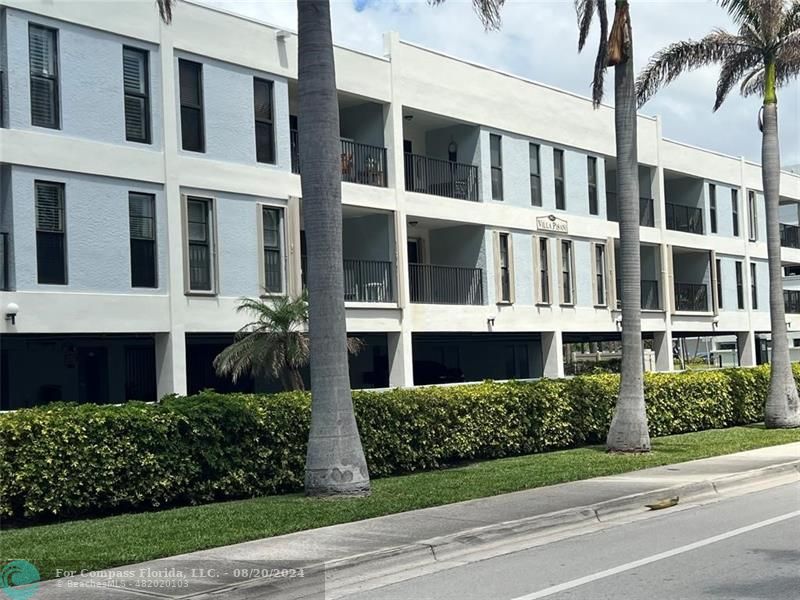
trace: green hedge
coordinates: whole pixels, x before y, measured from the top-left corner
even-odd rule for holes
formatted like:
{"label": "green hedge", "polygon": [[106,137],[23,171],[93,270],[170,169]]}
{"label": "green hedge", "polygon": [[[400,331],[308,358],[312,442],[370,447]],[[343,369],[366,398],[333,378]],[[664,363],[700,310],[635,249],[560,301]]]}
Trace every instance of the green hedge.
{"label": "green hedge", "polygon": [[[0,517],[28,520],[93,515],[301,490],[311,400],[307,393],[252,395],[205,392],[192,397],[170,397],[157,404],[131,402],[122,406],[55,404],[0,415]],[[616,374],[585,375],[567,380],[497,383],[353,393],[355,409],[371,474],[377,476],[437,468],[465,461],[531,453],[603,441],[612,412],[620,380]],[[647,408],[651,435],[660,436],[760,421],[768,385],[767,367],[667,374],[657,373],[645,376]]]}

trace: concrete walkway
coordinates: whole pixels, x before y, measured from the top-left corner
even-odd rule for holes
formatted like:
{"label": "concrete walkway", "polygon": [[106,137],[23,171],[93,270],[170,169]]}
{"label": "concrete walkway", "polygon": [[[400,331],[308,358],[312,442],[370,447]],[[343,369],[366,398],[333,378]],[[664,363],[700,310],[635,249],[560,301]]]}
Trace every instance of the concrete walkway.
{"label": "concrete walkway", "polygon": [[32,598],[43,600],[67,598],[125,600],[149,598],[325,598],[325,582],[335,578],[367,578],[388,569],[415,568],[479,550],[488,545],[508,544],[572,527],[601,522],[645,512],[644,504],[679,495],[682,503],[710,501],[722,495],[747,492],[747,487],[800,481],[800,442],[786,445],[638,471],[627,474],[574,482],[311,530],[116,568],[95,576],[86,575],[44,582]]}

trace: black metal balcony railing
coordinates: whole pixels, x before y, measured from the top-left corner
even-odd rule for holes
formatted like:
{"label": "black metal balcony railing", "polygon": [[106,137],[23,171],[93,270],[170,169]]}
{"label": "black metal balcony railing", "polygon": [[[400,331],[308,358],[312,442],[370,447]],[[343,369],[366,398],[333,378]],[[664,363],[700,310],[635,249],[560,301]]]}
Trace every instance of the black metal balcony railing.
{"label": "black metal balcony railing", "polygon": [[666,225],[667,229],[697,234],[704,234],[703,219],[703,214],[702,210],[698,208],[669,203],[666,203],[665,207]]}
{"label": "black metal balcony railing", "polygon": [[[392,272],[392,265],[390,261],[382,261],[351,259],[343,259],[345,301],[360,302],[395,302]],[[307,256],[301,256],[301,276],[302,286],[306,288],[307,266]]]}
{"label": "black metal balcony railing", "polygon": [[[641,308],[645,310],[660,310],[658,280],[641,280]],[[621,280],[616,280],[617,300],[617,308],[621,309],[622,305],[621,294]]]}
{"label": "black metal balcony railing", "polygon": [[[387,187],[386,167],[387,163],[386,148],[343,139],[340,140],[341,148],[341,167],[342,181],[382,187]],[[292,172],[300,174],[299,151],[299,136],[297,130],[290,130],[291,162]]]}
{"label": "black metal balcony railing", "polygon": [[[654,201],[652,198],[640,197],[640,226],[651,227],[655,227],[654,210]],[[607,206],[607,217],[609,221],[619,222],[619,209],[616,192],[606,192]]]}
{"label": "black metal balcony railing", "polygon": [[7,291],[10,289],[9,260],[9,234],[6,232],[0,232],[0,290]]}
{"label": "black metal balcony railing", "polygon": [[800,314],[800,290],[784,290],[785,312],[793,314]]}
{"label": "black metal balcony railing", "polygon": [[409,263],[409,280],[411,303],[462,305],[482,305],[484,301],[482,268],[475,268]]}
{"label": "black metal balcony railing", "polygon": [[410,191],[473,201],[478,201],[478,166],[460,163],[405,152],[405,190]]}
{"label": "black metal balcony railing", "polygon": [[792,248],[800,248],[800,227],[795,225],[780,223],[780,234],[781,246]]}
{"label": "black metal balcony railing", "polygon": [[706,312],[709,310],[707,288],[706,284],[675,283],[675,290],[676,310],[683,311]]}

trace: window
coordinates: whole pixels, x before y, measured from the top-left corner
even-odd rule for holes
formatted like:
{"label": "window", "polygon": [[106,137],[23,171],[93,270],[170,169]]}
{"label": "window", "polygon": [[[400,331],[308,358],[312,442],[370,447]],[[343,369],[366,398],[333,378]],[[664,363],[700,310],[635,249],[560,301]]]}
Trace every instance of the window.
{"label": "window", "polygon": [[606,283],[606,248],[604,244],[594,244],[595,254],[594,259],[596,304],[602,306],[607,304]]}
{"label": "window", "polygon": [[39,181],[35,181],[36,221],[36,242],[38,283],[46,284],[67,285],[65,229],[64,184]]}
{"label": "window", "polygon": [[572,241],[561,240],[561,264],[562,304],[574,304],[573,266]]}
{"label": "window", "polygon": [[741,261],[736,261],[735,264],[736,284],[737,290],[737,304],[739,310],[744,309],[744,298],[743,275],[743,265]]}
{"label": "window", "polygon": [[542,207],[541,175],[540,168],[540,149],[539,145],[531,143],[529,147],[530,180],[531,200],[532,206]]}
{"label": "window", "polygon": [[131,287],[157,288],[157,269],[155,225],[155,195],[149,194],[129,192],[129,219],[130,241],[131,275]]}
{"label": "window", "polygon": [[739,215],[738,194],[738,190],[734,189],[731,192],[732,214],[732,229],[734,238],[739,236]]}
{"label": "window", "polygon": [[182,149],[190,151],[205,152],[203,105],[202,82],[202,65],[185,59],[179,59],[179,80],[180,94]]}
{"label": "window", "polygon": [[716,284],[717,306],[720,310],[723,308],[722,284],[721,261],[720,259],[716,259],[715,263],[716,273]]}
{"label": "window", "polygon": [[148,62],[148,52],[140,49],[123,47],[123,74],[126,141],[150,143],[150,113]]}
{"label": "window", "polygon": [[757,214],[756,193],[753,191],[748,191],[748,201],[749,241],[755,241],[758,239],[757,226]]}
{"label": "window", "polygon": [[29,24],[29,55],[30,77],[31,111],[31,125],[56,129],[60,128],[58,55],[57,30],[31,24]]}
{"label": "window", "polygon": [[564,151],[559,149],[554,149],[554,170],[555,192],[555,203],[556,209],[564,210],[566,209],[564,176]]}
{"label": "window", "polygon": [[587,157],[588,192],[589,198],[589,213],[592,215],[599,215],[598,206],[597,175],[597,157],[591,157]]}
{"label": "window", "polygon": [[758,308],[757,278],[757,264],[753,262],[750,263],[751,287],[752,310],[757,310]]}
{"label": "window", "polygon": [[710,219],[710,223],[711,233],[717,233],[717,214],[716,191],[716,186],[713,184],[709,184],[709,197]]}
{"label": "window", "polygon": [[540,287],[540,302],[543,304],[551,304],[549,262],[549,240],[546,238],[539,238],[538,250],[539,254],[538,259],[538,263]]}
{"label": "window", "polygon": [[499,233],[499,255],[500,277],[500,301],[509,303],[512,301],[511,294],[511,274],[510,239],[508,233]]}
{"label": "window", "polygon": [[491,177],[492,195],[492,200],[503,200],[502,164],[501,135],[490,134]]}
{"label": "window", "polygon": [[255,120],[256,154],[257,162],[275,164],[275,148],[273,118],[273,82],[261,79],[254,78],[254,114]]}
{"label": "window", "polygon": [[265,206],[262,211],[263,252],[264,268],[264,292],[270,294],[280,294],[284,292],[283,259],[282,210]]}
{"label": "window", "polygon": [[188,263],[188,291],[212,292],[214,288],[213,284],[214,278],[213,258],[214,254],[213,237],[213,215],[211,199],[192,197],[188,197],[187,202]]}

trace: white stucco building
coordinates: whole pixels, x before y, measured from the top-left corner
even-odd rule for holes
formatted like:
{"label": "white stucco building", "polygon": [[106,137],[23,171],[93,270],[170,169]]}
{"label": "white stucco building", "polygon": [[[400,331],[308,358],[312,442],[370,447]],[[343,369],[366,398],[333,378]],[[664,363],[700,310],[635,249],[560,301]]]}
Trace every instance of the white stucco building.
{"label": "white stucco building", "polygon": [[[297,158],[296,35],[187,1],[178,5],[172,26],[161,24],[153,2],[119,3],[23,0],[4,0],[0,6],[0,64],[2,91],[0,142],[0,229],[2,312],[18,305],[17,316],[0,320],[3,409],[60,399],[105,402],[234,386],[215,377],[210,362],[247,318],[234,312],[238,297],[301,291],[304,239]],[[615,255],[617,245],[613,111],[606,106],[594,111],[588,99],[409,44],[387,33],[382,57],[336,48],[342,151],[345,275],[348,331],[366,341],[366,349],[350,362],[354,387],[404,386],[435,381],[563,375],[564,343],[619,339]],[[739,364],[755,364],[769,327],[764,208],[759,165],[664,139],[658,118],[639,117],[643,327],[659,369],[671,370],[673,337],[713,335],[735,339]],[[781,178],[786,265],[800,265],[800,176],[785,171]],[[786,301],[800,327],[800,290]],[[243,382],[244,389],[270,389],[274,382]]]}

